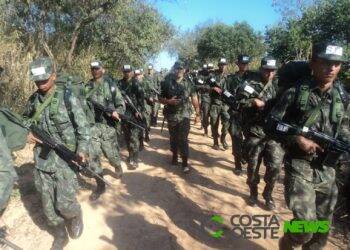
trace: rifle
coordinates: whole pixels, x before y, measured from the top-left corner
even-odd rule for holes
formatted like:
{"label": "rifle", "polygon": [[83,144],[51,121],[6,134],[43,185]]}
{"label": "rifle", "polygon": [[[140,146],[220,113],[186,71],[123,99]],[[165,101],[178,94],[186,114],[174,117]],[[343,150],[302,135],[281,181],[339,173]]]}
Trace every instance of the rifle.
{"label": "rifle", "polygon": [[237,108],[236,100],[234,96],[228,90],[224,89],[218,85],[216,80],[215,78],[211,78],[210,81],[212,86],[214,86],[220,88],[222,91],[221,95],[223,100],[225,104],[229,105],[233,110],[236,110]]}
{"label": "rifle", "polygon": [[[324,162],[326,161],[328,166],[334,166],[340,155],[344,153],[350,153],[350,145],[347,143],[338,139],[332,137],[328,135],[321,132],[315,131],[307,127],[300,128],[300,127],[283,122],[277,118],[272,116],[268,122],[271,122],[271,126],[273,127],[273,131],[279,135],[299,135],[309,139],[320,145],[324,150],[327,153]],[[330,157],[332,157],[332,165],[331,162]]]}
{"label": "rifle", "polygon": [[[123,91],[121,91],[122,95],[123,96],[125,100],[127,105],[132,108],[134,112],[140,114],[142,116],[142,114],[136,107],[133,103],[130,97]],[[139,118],[139,119],[142,123],[144,128],[148,127],[147,126],[147,125],[146,121],[144,117],[143,117]]]}
{"label": "rifle", "polygon": [[43,142],[43,144],[49,147],[49,149],[54,150],[57,155],[65,161],[67,162],[70,167],[74,168],[73,170],[80,172],[83,170],[87,172],[95,177],[99,179],[109,186],[113,186],[111,184],[93,171],[90,167],[88,163],[83,163],[79,164],[79,156],[68,148],[65,145],[58,142],[53,138],[45,131],[40,129],[40,128],[33,124],[31,124],[29,128],[30,130],[36,138]]}
{"label": "rifle", "polygon": [[17,250],[24,250],[21,248],[15,244],[11,242],[5,238],[7,233],[6,234],[5,228],[0,228],[0,243],[4,244],[5,245],[6,245],[12,249]]}
{"label": "rifle", "polygon": [[[114,111],[116,111],[114,108],[110,107],[106,107],[103,105],[95,101],[90,98],[88,98],[87,101],[91,103],[95,108],[101,111],[107,115],[108,117],[112,119],[112,117],[111,116]],[[141,128],[139,129],[145,130],[145,128],[137,123],[137,122],[133,120],[129,117],[123,114],[118,113],[118,114],[122,121],[124,121],[131,124],[136,127]]]}
{"label": "rifle", "polygon": [[[45,131],[41,129],[35,125],[29,120],[24,121],[20,116],[10,111],[9,109],[1,108],[0,110],[8,119],[10,121],[32,132],[34,136],[50,149],[55,151],[58,156],[68,163],[69,167],[73,168],[79,171],[83,170],[91,174],[95,177],[106,183],[108,186],[112,186],[111,184],[102,178],[97,174],[89,167],[88,163],[79,164],[79,156],[74,152],[69,149],[63,144],[58,142],[53,138]],[[49,152],[49,150],[45,150],[45,154]]]}

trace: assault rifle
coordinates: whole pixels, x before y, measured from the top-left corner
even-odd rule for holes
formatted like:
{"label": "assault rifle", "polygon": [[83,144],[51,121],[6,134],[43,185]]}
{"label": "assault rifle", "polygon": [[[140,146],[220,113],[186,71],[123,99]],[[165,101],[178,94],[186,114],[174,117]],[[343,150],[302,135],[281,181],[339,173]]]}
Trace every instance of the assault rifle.
{"label": "assault rifle", "polygon": [[[114,108],[110,107],[106,107],[103,105],[95,101],[90,98],[89,97],[87,101],[91,103],[96,109],[101,111],[106,114],[106,115],[112,119],[112,117],[111,116],[114,111],[116,111]],[[131,118],[125,115],[118,113],[118,114],[122,121],[124,121],[131,124],[136,127],[141,128],[139,129],[146,130],[144,129],[146,128],[139,124]]]}
{"label": "assault rifle", "polygon": [[90,174],[99,179],[109,186],[112,186],[109,182],[104,179],[99,175],[94,172],[90,167],[88,163],[78,163],[80,157],[76,153],[72,151],[63,144],[58,142],[47,133],[46,131],[42,130],[32,123],[29,128],[33,135],[38,139],[46,146],[51,150],[55,151],[56,154],[65,161],[67,162],[69,166],[73,168],[73,170],[78,171],[78,172],[85,171]]}
{"label": "assault rifle", "polygon": [[44,148],[42,153],[47,157],[47,154],[52,150],[61,158],[68,163],[69,167],[73,168],[76,171],[85,171],[104,182],[108,185],[113,186],[108,182],[102,178],[91,169],[88,163],[79,163],[80,157],[76,153],[72,151],[63,144],[57,141],[53,138],[45,131],[41,129],[29,120],[23,120],[23,118],[16,114],[5,108],[1,108],[1,112],[6,116],[8,120],[32,132],[33,135],[43,143],[46,147],[46,149]]}
{"label": "assault rifle", "polygon": [[222,95],[222,100],[233,109],[236,110],[236,101],[234,95],[233,95],[228,91],[220,86],[218,84],[215,78],[211,77],[213,78],[210,78],[210,85],[213,87],[217,87],[221,89],[222,90],[221,97]]}
{"label": "assault rifle", "polygon": [[326,151],[331,152],[346,153],[350,153],[350,146],[349,144],[321,132],[315,131],[306,127],[301,128],[293,125],[288,124],[279,120],[275,117],[271,117],[272,124],[275,124],[275,131],[280,135],[300,135],[313,141],[318,144]]}
{"label": "assault rifle", "polygon": [[127,106],[128,106],[132,109],[134,113],[138,113],[141,117],[137,118],[138,119],[142,122],[143,125],[141,126],[144,128],[143,130],[145,130],[146,127],[147,129],[147,123],[145,119],[142,115],[142,114],[137,108],[134,104],[129,96],[123,91],[121,91],[122,96],[123,96]]}
{"label": "assault rifle", "polygon": [[18,250],[23,250],[23,249],[6,239],[6,235],[7,235],[5,228],[0,228],[0,246],[3,245],[5,245],[11,248],[11,249]]}

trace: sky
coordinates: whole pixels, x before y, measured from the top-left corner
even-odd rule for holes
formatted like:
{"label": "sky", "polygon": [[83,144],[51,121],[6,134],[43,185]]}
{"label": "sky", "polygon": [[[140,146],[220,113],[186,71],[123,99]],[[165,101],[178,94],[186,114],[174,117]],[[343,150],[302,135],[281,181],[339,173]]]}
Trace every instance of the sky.
{"label": "sky", "polygon": [[[161,13],[176,27],[181,31],[192,30],[195,26],[209,22],[222,22],[230,25],[236,22],[240,22],[245,21],[249,24],[256,30],[264,33],[266,26],[270,26],[276,23],[280,20],[280,15],[276,12],[272,6],[272,0],[223,0],[219,1],[209,0],[157,0],[152,2],[159,11]],[[176,59],[171,57],[166,51],[162,51],[154,61],[155,69],[166,68],[170,68]]]}

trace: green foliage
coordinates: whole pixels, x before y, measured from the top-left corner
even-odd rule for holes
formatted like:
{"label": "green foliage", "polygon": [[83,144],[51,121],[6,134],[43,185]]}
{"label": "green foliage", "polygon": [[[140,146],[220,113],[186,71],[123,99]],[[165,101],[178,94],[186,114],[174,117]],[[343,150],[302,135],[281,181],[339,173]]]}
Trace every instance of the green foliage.
{"label": "green foliage", "polygon": [[235,61],[239,54],[245,53],[254,57],[259,57],[263,54],[264,50],[263,40],[259,33],[256,33],[251,26],[250,26],[245,22],[240,23],[236,23],[232,26],[224,24],[218,23],[206,28],[203,32],[198,42],[198,55],[201,60],[216,60],[220,57],[225,57],[231,61]]}
{"label": "green foliage", "polygon": [[349,27],[350,19],[350,0],[324,0],[320,1],[316,1],[315,5],[310,5],[302,10],[300,17],[290,17],[276,26],[272,27],[266,31],[266,42],[269,52],[275,56],[281,61],[308,59],[311,53],[311,45],[313,41],[332,41],[330,40],[337,41],[345,45],[345,50],[349,52],[350,31]]}

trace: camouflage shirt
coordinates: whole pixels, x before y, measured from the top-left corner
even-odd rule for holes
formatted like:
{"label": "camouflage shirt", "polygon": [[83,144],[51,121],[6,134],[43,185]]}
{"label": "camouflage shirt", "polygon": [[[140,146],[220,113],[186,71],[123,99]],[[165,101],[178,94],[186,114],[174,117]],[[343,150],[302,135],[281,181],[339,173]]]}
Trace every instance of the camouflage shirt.
{"label": "camouflage shirt", "polygon": [[[221,89],[226,89],[227,87],[227,75],[223,74],[218,71],[213,72],[215,73],[210,74],[210,75],[207,79],[207,84],[211,87],[219,86]],[[221,95],[215,92],[216,91],[211,91],[210,94],[211,102],[212,106],[213,104],[218,105],[222,105],[223,103]],[[215,80],[215,84],[214,82]]]}
{"label": "camouflage shirt", "polygon": [[[124,100],[122,96],[121,92],[114,81],[111,77],[105,75],[97,82],[92,79],[85,85],[85,97],[89,99],[90,97],[94,101],[108,107],[116,109],[117,112],[123,114],[125,111],[125,107]],[[93,105],[89,104],[90,109],[93,114],[92,116],[94,120],[89,122],[107,123],[110,121],[101,111],[94,108]],[[92,117],[89,114],[88,117]]]}
{"label": "camouflage shirt", "polygon": [[[312,110],[321,103],[320,112],[314,123],[310,125],[310,129],[321,132],[333,137],[338,133],[338,138],[350,144],[349,115],[349,106],[345,110],[345,105],[341,105],[343,114],[343,118],[339,126],[333,123],[331,119],[333,92],[336,91],[339,83],[335,83],[333,87],[327,91],[322,93],[311,76],[302,81],[302,85],[309,85],[309,97],[307,101],[306,109],[302,111],[298,107],[296,99],[297,88],[295,87],[288,89],[283,95],[271,112],[271,115],[286,122],[300,127],[304,126],[310,115],[310,111]],[[295,136],[288,136],[286,141],[293,155],[297,155],[303,158],[308,158],[308,154],[304,152],[296,145]],[[321,102],[322,98],[324,101]]]}
{"label": "camouflage shirt", "polygon": [[[45,101],[47,97],[48,99],[52,94],[53,98],[40,114],[36,123],[42,129],[59,142],[64,144],[72,150],[77,152],[87,154],[90,140],[90,128],[83,109],[79,100],[73,93],[60,84],[55,86],[54,91],[45,95],[38,91],[36,91],[29,99],[25,109],[24,116],[28,118],[33,118],[37,110]],[[40,164],[35,166],[43,171],[51,172],[55,172],[51,164]],[[43,150],[43,146],[37,144],[35,147],[40,149],[35,152],[40,152]]]}
{"label": "camouflage shirt", "polygon": [[161,97],[163,98],[170,99],[175,96],[181,100],[179,104],[175,106],[176,105],[165,105],[164,109],[164,113],[168,121],[172,121],[177,122],[182,120],[185,118],[190,118],[192,113],[192,109],[190,97],[195,96],[196,94],[195,86],[189,81],[183,78],[181,82],[176,82],[176,78],[174,74],[169,74],[164,80],[161,84]]}
{"label": "camouflage shirt", "polygon": [[[246,80],[245,84],[243,84],[237,89],[236,96],[236,100],[240,111],[242,115],[242,122],[243,126],[247,128],[250,133],[258,137],[265,137],[264,125],[266,116],[270,111],[273,105],[276,100],[277,93],[275,81],[265,84],[262,81],[260,75],[257,75],[249,79]],[[265,106],[261,111],[253,105],[253,99],[257,98],[265,102]]]}
{"label": "camouflage shirt", "polygon": [[[133,104],[139,112],[143,114],[146,110],[145,105],[145,93],[143,89],[139,84],[137,81],[133,80],[128,81],[128,83],[125,79],[121,79],[120,81],[119,79],[118,85],[123,95],[127,95],[131,100]],[[131,106],[127,104],[126,107],[126,114],[129,116],[134,116],[135,112]]]}

